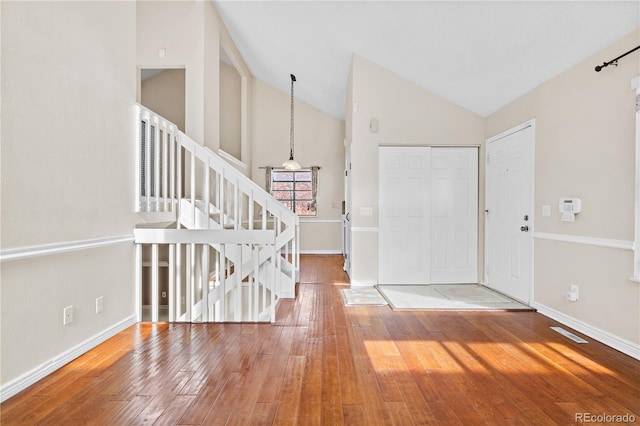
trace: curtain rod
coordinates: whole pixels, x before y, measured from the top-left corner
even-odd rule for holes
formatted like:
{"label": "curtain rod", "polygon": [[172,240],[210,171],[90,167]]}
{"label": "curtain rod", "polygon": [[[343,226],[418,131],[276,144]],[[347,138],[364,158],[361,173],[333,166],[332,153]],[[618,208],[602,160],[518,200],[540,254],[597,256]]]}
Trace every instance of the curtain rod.
{"label": "curtain rod", "polygon": [[596,66],[595,69],[596,72],[599,72],[604,68],[612,64],[617,66],[617,61],[622,58],[639,49],[640,49],[640,45],[636,47],[623,54],[612,60],[608,62],[605,62],[601,65]]}

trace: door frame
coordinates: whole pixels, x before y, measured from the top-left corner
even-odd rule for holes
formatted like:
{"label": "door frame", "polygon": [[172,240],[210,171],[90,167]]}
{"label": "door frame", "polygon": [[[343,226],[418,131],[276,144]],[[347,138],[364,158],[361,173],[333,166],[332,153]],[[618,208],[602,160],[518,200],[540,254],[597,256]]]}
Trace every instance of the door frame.
{"label": "door frame", "polygon": [[345,139],[345,167],[344,190],[345,199],[344,201],[343,224],[343,251],[344,263],[343,268],[349,278],[351,278],[351,251],[352,246],[351,223],[351,192],[352,188],[351,183],[351,146]]}
{"label": "door frame", "polygon": [[486,219],[488,212],[487,208],[490,194],[490,190],[487,170],[488,168],[489,144],[519,132],[528,128],[532,128],[532,140],[530,148],[529,157],[531,171],[530,192],[531,214],[530,229],[531,227],[529,246],[530,244],[530,283],[528,304],[532,304],[534,297],[534,242],[533,244],[535,229],[535,178],[536,178],[535,165],[536,119],[534,118],[515,126],[485,140],[485,168],[484,172],[485,182],[485,205],[484,238],[484,285],[492,288],[489,284],[490,259],[489,252],[490,229],[489,223]]}

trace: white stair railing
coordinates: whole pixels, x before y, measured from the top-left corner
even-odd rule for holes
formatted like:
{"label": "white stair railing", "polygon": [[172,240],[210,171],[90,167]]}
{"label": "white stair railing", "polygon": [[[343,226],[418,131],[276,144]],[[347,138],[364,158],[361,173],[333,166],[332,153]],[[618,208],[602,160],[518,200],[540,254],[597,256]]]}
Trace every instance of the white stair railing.
{"label": "white stair railing", "polygon": [[[198,243],[185,243],[182,237],[174,237],[175,241],[162,243],[160,239],[166,229],[140,231],[145,237],[139,241],[139,254],[140,268],[146,265],[142,258],[143,244],[151,244],[151,260],[147,262],[151,270],[153,301],[159,300],[155,296],[160,267],[169,267],[169,280],[170,316],[172,321],[203,321],[220,320],[225,321],[264,320],[264,312],[248,315],[243,307],[248,303],[254,307],[266,301],[268,293],[277,299],[283,297],[294,297],[299,270],[299,218],[285,206],[213,151],[198,144],[178,129],[176,125],[142,106],[138,106],[136,206],[139,213],[173,213],[175,230],[246,231],[241,242],[225,243],[212,237],[225,234],[216,233],[198,237]],[[169,246],[169,261],[152,260],[164,243]],[[254,285],[262,291],[259,296],[254,291],[247,294],[245,298],[237,297],[246,285]],[[232,291],[236,305],[233,309],[220,307]],[[273,244],[260,243],[263,233],[268,231],[274,234]],[[151,305],[153,321],[158,319],[158,308]],[[183,313],[177,307],[190,305]],[[216,305],[218,313],[211,315]],[[237,282],[235,287],[228,282]]]}

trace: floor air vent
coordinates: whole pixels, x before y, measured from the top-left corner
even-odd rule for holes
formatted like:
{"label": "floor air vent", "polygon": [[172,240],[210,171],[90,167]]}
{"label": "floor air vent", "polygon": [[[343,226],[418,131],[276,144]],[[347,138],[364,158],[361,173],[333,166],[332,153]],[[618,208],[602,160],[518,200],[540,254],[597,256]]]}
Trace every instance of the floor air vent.
{"label": "floor air vent", "polygon": [[572,333],[560,327],[550,327],[550,328],[568,338],[578,343],[587,343],[589,342]]}

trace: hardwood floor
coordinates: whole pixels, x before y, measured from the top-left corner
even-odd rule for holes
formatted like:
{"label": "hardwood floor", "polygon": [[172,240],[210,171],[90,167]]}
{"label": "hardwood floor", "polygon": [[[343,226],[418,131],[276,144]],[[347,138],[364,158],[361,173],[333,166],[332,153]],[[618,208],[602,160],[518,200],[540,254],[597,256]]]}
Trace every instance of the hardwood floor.
{"label": "hardwood floor", "polygon": [[577,344],[549,329],[555,322],[534,312],[393,312],[387,307],[344,307],[339,289],[347,287],[341,256],[303,256],[298,298],[280,302],[277,324],[142,324],[135,325],[0,405],[2,425],[156,424],[185,425],[218,424],[241,425],[257,424],[346,425],[432,424],[457,425],[484,424],[577,424],[576,415],[631,415],[640,423],[640,362],[590,339],[588,344]]}

